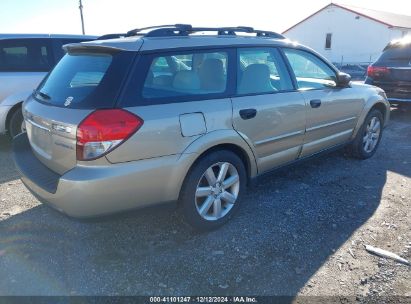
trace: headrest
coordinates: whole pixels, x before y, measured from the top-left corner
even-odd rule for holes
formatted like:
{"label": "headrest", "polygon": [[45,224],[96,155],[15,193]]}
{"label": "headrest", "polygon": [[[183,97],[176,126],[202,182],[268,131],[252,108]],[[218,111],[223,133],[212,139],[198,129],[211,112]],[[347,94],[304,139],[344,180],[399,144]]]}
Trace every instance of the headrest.
{"label": "headrest", "polygon": [[179,71],[175,76],[173,82],[173,86],[175,89],[182,90],[199,90],[200,88],[200,81],[198,76],[195,72],[191,71],[189,71],[183,70],[185,71]]}
{"label": "headrest", "polygon": [[268,65],[264,64],[252,64],[247,66],[243,73],[242,79],[240,84],[238,88],[239,93],[245,94],[250,93],[259,93],[270,92],[275,91],[271,83],[270,78],[270,71]]}

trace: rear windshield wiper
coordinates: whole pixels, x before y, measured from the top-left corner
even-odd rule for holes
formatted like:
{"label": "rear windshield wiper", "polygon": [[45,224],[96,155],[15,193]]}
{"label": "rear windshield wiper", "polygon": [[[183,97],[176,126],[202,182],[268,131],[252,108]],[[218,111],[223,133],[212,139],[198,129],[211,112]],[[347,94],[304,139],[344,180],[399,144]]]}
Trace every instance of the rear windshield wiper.
{"label": "rear windshield wiper", "polygon": [[51,98],[50,96],[45,93],[44,93],[40,91],[35,91],[35,94],[39,95],[42,99],[46,100],[50,100]]}

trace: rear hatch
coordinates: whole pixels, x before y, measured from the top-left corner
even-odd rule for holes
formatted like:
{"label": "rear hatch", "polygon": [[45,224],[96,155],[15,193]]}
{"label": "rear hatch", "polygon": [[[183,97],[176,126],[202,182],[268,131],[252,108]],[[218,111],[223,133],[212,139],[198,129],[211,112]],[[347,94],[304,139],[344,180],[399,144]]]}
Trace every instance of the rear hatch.
{"label": "rear hatch", "polygon": [[376,63],[371,66],[368,71],[370,77],[374,79],[374,84],[383,88],[389,97],[407,98],[411,98],[411,44],[401,46],[400,45],[391,46],[386,49]]}
{"label": "rear hatch", "polygon": [[390,71],[388,78],[393,81],[398,81],[411,82],[411,45],[401,47],[393,47],[386,50],[381,57],[381,59],[386,65]]}
{"label": "rear hatch", "polygon": [[30,98],[24,103],[23,110],[29,140],[33,150],[39,160],[53,171],[62,174],[74,167],[77,163],[76,150],[76,137],[78,125],[92,112],[99,109],[109,109],[114,107],[123,83],[136,53],[106,47],[80,44],[69,48],[69,51],[39,86]]}

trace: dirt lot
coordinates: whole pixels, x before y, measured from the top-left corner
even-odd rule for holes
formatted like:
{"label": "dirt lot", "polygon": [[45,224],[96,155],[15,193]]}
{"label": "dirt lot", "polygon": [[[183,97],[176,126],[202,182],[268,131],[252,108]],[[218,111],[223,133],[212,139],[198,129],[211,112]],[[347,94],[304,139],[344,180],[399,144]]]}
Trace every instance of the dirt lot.
{"label": "dirt lot", "polygon": [[248,190],[243,207],[237,216],[225,226],[215,232],[198,234],[182,223],[177,212],[171,208],[139,211],[91,222],[80,222],[66,217],[41,204],[29,193],[18,179],[10,154],[10,143],[3,137],[0,141],[0,295],[257,295],[298,295],[383,296],[390,295],[411,296],[411,267],[371,255],[364,250],[365,243],[394,252],[411,260],[411,112],[403,113],[393,110],[391,125],[386,129],[382,143],[376,155],[371,160],[359,161],[346,157],[343,152],[337,152],[303,165],[266,176]]}

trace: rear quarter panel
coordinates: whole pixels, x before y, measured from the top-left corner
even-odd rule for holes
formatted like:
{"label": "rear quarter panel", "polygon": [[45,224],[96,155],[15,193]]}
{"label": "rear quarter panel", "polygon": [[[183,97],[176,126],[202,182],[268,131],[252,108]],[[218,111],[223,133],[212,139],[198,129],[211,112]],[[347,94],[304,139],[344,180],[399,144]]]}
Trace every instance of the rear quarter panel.
{"label": "rear quarter panel", "polygon": [[[175,103],[127,108],[126,109],[142,118],[144,122],[143,126],[130,138],[119,147],[106,156],[109,161],[113,163],[125,162],[177,154],[183,153],[190,144],[199,138],[214,131],[232,129],[232,124],[231,120],[232,112],[231,100],[229,98],[221,99]],[[191,136],[184,136],[183,131],[181,127],[180,116],[185,114],[200,113],[198,124],[205,127],[203,133]]]}

